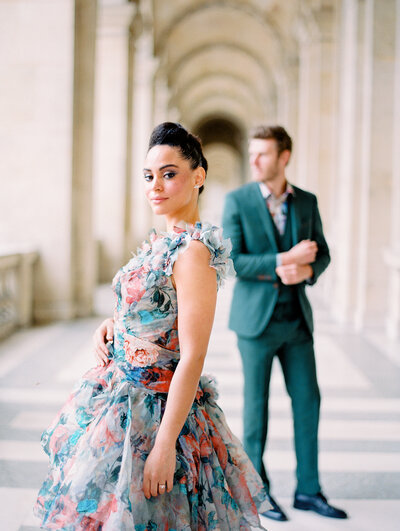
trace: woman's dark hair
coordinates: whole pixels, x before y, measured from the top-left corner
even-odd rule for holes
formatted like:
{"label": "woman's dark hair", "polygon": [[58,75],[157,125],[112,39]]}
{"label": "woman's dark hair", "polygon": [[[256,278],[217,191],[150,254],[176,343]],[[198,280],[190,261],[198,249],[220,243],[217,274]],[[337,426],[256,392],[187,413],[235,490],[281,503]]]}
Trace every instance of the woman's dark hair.
{"label": "woman's dark hair", "polygon": [[[201,141],[198,137],[187,131],[183,126],[178,123],[168,122],[163,122],[154,128],[150,137],[148,150],[157,145],[167,145],[179,148],[182,157],[190,161],[191,168],[194,169],[201,166],[207,174],[208,165],[207,161],[203,153]],[[203,191],[204,187],[202,185],[199,190],[199,194]]]}

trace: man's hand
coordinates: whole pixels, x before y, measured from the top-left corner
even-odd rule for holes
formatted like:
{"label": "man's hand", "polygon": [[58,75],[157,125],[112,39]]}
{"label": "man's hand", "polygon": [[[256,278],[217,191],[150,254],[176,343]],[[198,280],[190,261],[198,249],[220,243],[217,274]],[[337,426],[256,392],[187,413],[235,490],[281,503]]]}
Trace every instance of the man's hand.
{"label": "man's hand", "polygon": [[313,270],[311,266],[307,264],[305,265],[291,264],[286,265],[282,265],[276,268],[276,274],[280,277],[283,284],[287,285],[291,285],[298,284],[312,277],[313,275]]}
{"label": "man's hand", "polygon": [[106,343],[113,340],[114,332],[114,322],[112,318],[109,318],[104,320],[101,324],[96,330],[93,336],[93,344],[95,356],[97,360],[99,366],[104,366],[108,364],[109,360],[108,356],[109,354]]}
{"label": "man's hand", "polygon": [[304,265],[313,263],[315,261],[318,248],[316,241],[306,240],[302,240],[288,251],[280,254],[282,262],[282,265],[287,265],[291,264]]}

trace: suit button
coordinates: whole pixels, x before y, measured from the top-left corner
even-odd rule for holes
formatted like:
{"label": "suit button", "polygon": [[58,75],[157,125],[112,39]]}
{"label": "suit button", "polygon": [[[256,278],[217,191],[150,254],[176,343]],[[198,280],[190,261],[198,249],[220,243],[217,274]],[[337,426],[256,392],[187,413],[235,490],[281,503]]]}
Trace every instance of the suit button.
{"label": "suit button", "polygon": [[278,285],[279,287],[278,283],[275,282],[273,285],[274,288],[277,289],[278,289]]}

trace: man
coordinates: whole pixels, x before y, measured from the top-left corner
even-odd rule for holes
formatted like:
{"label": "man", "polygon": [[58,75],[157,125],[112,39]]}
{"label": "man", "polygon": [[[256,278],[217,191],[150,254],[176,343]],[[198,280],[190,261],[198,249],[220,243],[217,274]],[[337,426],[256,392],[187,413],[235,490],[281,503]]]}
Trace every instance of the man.
{"label": "man", "polygon": [[[312,194],[289,184],[285,176],[285,169],[291,157],[292,141],[284,128],[260,126],[252,132],[249,144],[250,167],[253,181],[230,193],[226,197],[223,219],[224,235],[232,240],[232,257],[237,274],[230,316],[229,327],[236,332],[244,369],[244,447],[262,478],[268,493],[271,486],[262,460],[268,429],[268,402],[271,370],[274,357],[278,358],[282,368],[287,390],[292,402],[295,447],[297,462],[297,487],[293,504],[295,508],[314,511],[324,516],[336,518],[348,518],[345,512],[330,505],[321,492],[318,473],[318,429],[320,397],[316,374],[313,340],[313,321],[311,307],[305,292],[305,286],[314,284],[330,262],[329,250],[324,237],[316,197]],[[273,508],[263,515],[283,522],[287,517],[278,504],[269,494]]]}

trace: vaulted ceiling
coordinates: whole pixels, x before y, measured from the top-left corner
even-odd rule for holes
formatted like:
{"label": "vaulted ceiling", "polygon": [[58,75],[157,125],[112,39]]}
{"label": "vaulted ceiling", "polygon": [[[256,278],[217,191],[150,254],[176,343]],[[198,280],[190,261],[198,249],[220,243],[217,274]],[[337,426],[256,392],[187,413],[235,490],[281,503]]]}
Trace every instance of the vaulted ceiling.
{"label": "vaulted ceiling", "polygon": [[218,118],[228,120],[242,129],[260,120],[276,118],[281,94],[289,82],[288,69],[297,68],[299,39],[313,32],[317,26],[314,14],[328,2],[318,0],[206,0],[153,0],[152,9],[155,56],[159,59],[157,76],[166,80],[169,88],[169,108],[174,109],[178,118],[189,126],[195,128],[210,119]]}

